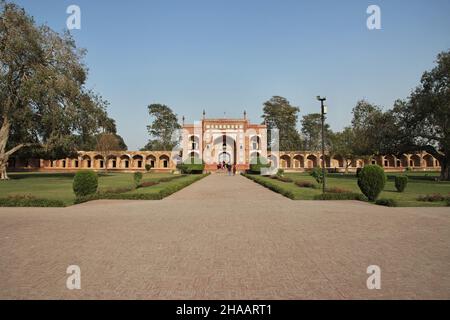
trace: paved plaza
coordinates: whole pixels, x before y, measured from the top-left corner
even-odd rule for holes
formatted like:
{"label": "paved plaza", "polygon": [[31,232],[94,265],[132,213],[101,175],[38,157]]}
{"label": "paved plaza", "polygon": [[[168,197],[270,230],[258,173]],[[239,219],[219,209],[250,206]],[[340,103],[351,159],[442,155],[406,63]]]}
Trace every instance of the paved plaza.
{"label": "paved plaza", "polygon": [[[401,298],[410,299],[425,298],[450,299],[450,208],[386,208],[359,202],[292,201],[268,190],[241,176],[212,175],[161,201],[97,201],[67,208],[0,208],[0,299],[258,299],[394,299]],[[66,270],[69,265],[78,265],[81,269],[81,290],[70,291],[66,287]],[[367,268],[370,264],[381,267],[381,290],[367,290]]]}

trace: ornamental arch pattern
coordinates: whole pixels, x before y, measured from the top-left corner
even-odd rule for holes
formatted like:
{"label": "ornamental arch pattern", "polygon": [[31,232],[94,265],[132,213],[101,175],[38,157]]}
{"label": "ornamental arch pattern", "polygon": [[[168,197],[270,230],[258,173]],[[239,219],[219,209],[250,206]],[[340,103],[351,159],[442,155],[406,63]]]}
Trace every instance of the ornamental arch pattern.
{"label": "ornamental arch pattern", "polygon": [[[302,172],[322,167],[322,153],[315,151],[282,151],[272,152],[268,150],[268,131],[266,125],[252,124],[244,115],[243,119],[204,119],[194,124],[182,125],[181,144],[176,151],[112,151],[105,156],[93,151],[79,151],[77,157],[56,160],[22,159],[11,157],[8,162],[8,171],[74,171],[88,169],[100,171],[104,170],[128,172],[145,171],[148,166],[154,171],[169,172],[176,169],[176,165],[193,157],[205,162],[205,171],[213,171],[217,169],[218,153],[223,152],[234,154],[233,159],[238,171],[248,170],[252,162],[258,162],[257,158],[268,159],[275,167],[279,167],[287,171]],[[377,155],[363,159],[347,159],[340,154],[326,155],[326,167],[336,172],[355,171],[365,165],[374,163],[380,165],[387,171],[402,171],[408,168],[418,171],[440,170],[440,163],[432,155],[425,152],[410,154],[388,155]],[[223,137],[226,137],[225,144]]]}

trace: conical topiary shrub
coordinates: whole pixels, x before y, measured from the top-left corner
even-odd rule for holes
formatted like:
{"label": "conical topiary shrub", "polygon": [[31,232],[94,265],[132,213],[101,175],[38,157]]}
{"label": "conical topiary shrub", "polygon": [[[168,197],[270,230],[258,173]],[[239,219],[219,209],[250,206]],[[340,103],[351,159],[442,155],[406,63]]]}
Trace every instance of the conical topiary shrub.
{"label": "conical topiary shrub", "polygon": [[368,165],[362,169],[359,175],[358,180],[358,185],[364,195],[371,201],[375,201],[383,190],[385,186],[386,182],[386,176],[384,172],[383,168],[377,165]]}
{"label": "conical topiary shrub", "polygon": [[408,177],[406,176],[398,176],[396,177],[395,178],[395,186],[398,192],[402,193],[403,192],[404,192],[407,186],[408,182]]}
{"label": "conical topiary shrub", "polygon": [[75,194],[78,198],[88,196],[96,193],[98,186],[98,177],[96,173],[92,171],[84,170],[76,173],[73,182],[73,190]]}

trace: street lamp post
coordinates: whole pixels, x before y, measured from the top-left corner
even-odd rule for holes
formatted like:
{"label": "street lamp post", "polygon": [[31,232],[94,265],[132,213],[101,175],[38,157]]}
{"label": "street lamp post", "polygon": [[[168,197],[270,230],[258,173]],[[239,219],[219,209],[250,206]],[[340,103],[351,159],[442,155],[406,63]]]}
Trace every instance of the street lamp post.
{"label": "street lamp post", "polygon": [[322,150],[322,164],[323,184],[323,193],[326,193],[326,167],[325,146],[325,116],[327,113],[327,106],[325,105],[326,97],[323,97],[317,96],[317,100],[321,102],[321,120]]}

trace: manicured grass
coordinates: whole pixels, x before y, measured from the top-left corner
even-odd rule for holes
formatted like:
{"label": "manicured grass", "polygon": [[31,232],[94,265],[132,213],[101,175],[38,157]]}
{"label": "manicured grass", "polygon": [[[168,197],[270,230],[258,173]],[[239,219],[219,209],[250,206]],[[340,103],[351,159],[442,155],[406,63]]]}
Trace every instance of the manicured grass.
{"label": "manicured grass", "polygon": [[[407,207],[442,206],[446,206],[446,202],[427,202],[417,201],[417,198],[421,195],[433,194],[437,193],[450,196],[450,182],[438,182],[434,180],[440,175],[437,173],[414,173],[408,173],[409,181],[406,190],[402,193],[397,192],[394,183],[394,176],[398,174],[387,173],[388,179],[386,186],[379,198],[392,199],[396,201],[400,207]],[[320,185],[318,189],[305,188],[301,188],[294,184],[297,181],[308,181],[317,184],[314,179],[306,173],[286,173],[285,176],[290,178],[295,182],[288,183],[266,177],[257,176],[257,179],[269,180],[274,184],[292,193],[295,200],[313,200],[313,198],[321,193]],[[356,193],[361,193],[357,183],[357,177],[353,174],[331,174],[327,176],[327,187],[344,189]]]}
{"label": "manicured grass", "polygon": [[126,194],[157,194],[162,191],[175,186],[182,186],[187,185],[198,180],[200,177],[204,177],[204,175],[187,175],[168,182],[162,182],[156,185],[150,187],[140,188],[134,190],[129,192],[123,193]]}
{"label": "manicured grass", "polygon": [[173,194],[195,182],[204,178],[208,174],[203,174],[201,175],[192,175],[174,176],[167,178],[160,179],[158,184],[146,187],[141,187],[137,189],[132,189],[124,191],[99,193],[85,197],[76,199],[76,203],[81,203],[101,199],[124,200],[161,200]]}
{"label": "manicured grass", "polygon": [[[11,180],[7,181],[0,181],[0,198],[7,198],[8,196],[23,195],[31,195],[36,198],[51,200],[59,200],[68,206],[73,204],[75,200],[75,196],[73,192],[72,185],[74,174],[64,173],[18,173],[16,174],[8,174]],[[99,191],[109,190],[107,189],[125,188],[133,185],[133,174],[129,173],[111,173],[105,174],[99,173]],[[169,173],[146,173],[143,178],[143,182],[150,181],[156,181],[162,178],[174,176]]]}

